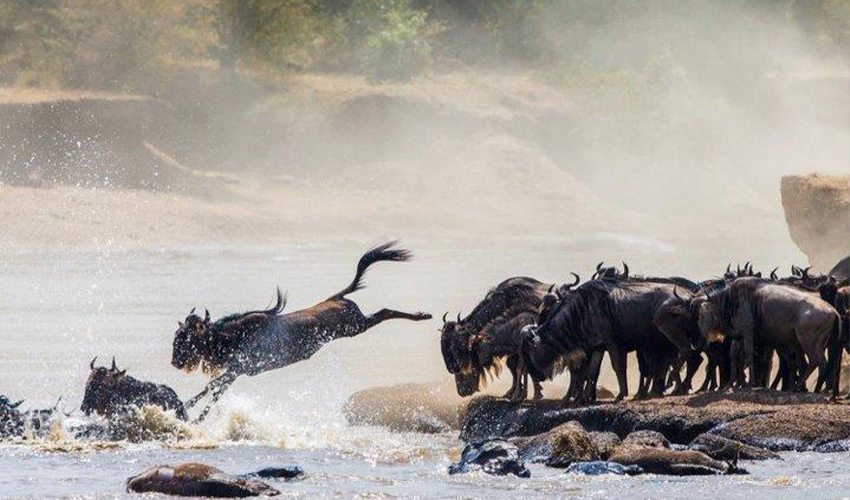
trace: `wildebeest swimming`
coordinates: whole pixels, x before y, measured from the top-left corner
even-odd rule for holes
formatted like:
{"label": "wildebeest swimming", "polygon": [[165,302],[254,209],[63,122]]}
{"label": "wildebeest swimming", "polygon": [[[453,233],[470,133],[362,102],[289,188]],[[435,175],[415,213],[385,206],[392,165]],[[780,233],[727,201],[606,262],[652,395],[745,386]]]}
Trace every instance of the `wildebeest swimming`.
{"label": "wildebeest swimming", "polygon": [[355,336],[387,320],[400,319],[419,321],[430,319],[432,315],[421,312],[409,313],[384,308],[372,315],[363,314],[356,303],[345,297],[363,287],[362,280],[368,268],[377,262],[386,261],[404,262],[410,259],[411,252],[396,247],[397,242],[389,242],[371,249],[361,257],[353,280],[346,288],[308,309],[282,314],[286,301],[278,288],[277,303],[270,309],[229,315],[213,322],[207,311],[203,319],[192,312],[180,325],[174,336],[172,366],[191,372],[200,366],[209,374],[220,373],[204,390],[186,404],[191,407],[212,390],[212,400],[198,418],[203,419],[212,405],[240,374],[252,376],[310,358],[323,346],[335,339]]}
{"label": "wildebeest swimming", "polygon": [[126,370],[119,370],[113,358],[111,367],[95,367],[96,358],[91,360],[90,367],[91,371],[87,381],[81,409],[86,415],[95,414],[108,418],[122,415],[146,405],[158,406],[165,410],[173,410],[181,420],[187,420],[187,415],[183,404],[174,390],[166,386],[138,380],[126,374]]}

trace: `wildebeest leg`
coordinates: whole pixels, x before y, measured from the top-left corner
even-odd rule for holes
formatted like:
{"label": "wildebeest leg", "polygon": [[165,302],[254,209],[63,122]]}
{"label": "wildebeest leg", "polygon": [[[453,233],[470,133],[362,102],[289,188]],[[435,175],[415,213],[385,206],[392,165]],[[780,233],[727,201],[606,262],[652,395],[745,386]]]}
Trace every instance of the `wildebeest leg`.
{"label": "wildebeest leg", "polygon": [[368,329],[382,322],[392,319],[405,319],[413,321],[419,321],[431,319],[431,314],[421,312],[411,313],[407,313],[384,308],[380,310],[376,313],[366,318],[366,324],[365,329]]}
{"label": "wildebeest leg", "polygon": [[519,375],[517,371],[517,365],[518,361],[517,357],[513,356],[508,358],[507,363],[508,368],[512,376],[512,384],[510,388],[502,397],[506,399],[512,398],[517,389],[519,379]]}
{"label": "wildebeest leg", "polygon": [[[639,350],[636,354],[638,363],[639,377],[639,385],[638,390],[635,396],[635,400],[642,400],[646,398],[648,393],[650,384],[649,369],[649,363],[644,353]],[[613,364],[613,357],[612,362]]]}
{"label": "wildebeest leg", "polygon": [[587,361],[583,366],[579,368],[569,370],[570,374],[570,383],[567,391],[561,401],[567,401],[576,400],[581,399],[584,385],[584,375],[587,369]]}
{"label": "wildebeest leg", "polygon": [[510,397],[511,402],[521,402],[527,398],[527,388],[528,372],[524,367],[522,360],[520,358],[516,366],[516,379],[517,383],[515,385],[514,390]]}
{"label": "wildebeest leg", "polygon": [[[816,368],[821,372],[826,372],[827,362],[825,352],[829,338],[828,335],[821,336],[815,335],[808,338],[826,338],[825,342],[819,343],[811,341],[807,342],[801,342],[802,347],[808,360],[808,366],[799,380],[797,384],[797,390],[800,392],[806,392],[806,382],[811,374]],[[797,332],[797,339],[804,337]]]}
{"label": "wildebeest leg", "polygon": [[741,346],[741,340],[732,340],[730,348],[730,353],[728,365],[729,365],[729,377],[726,384],[721,386],[721,390],[725,390],[735,386],[737,384],[740,373],[740,364],[739,362]]}
{"label": "wildebeest leg", "polygon": [[685,393],[688,393],[692,388],[692,380],[699,368],[703,362],[703,358],[701,352],[697,351],[693,351],[687,361],[687,369],[684,381],[683,381]]}
{"label": "wildebeest leg", "polygon": [[595,402],[597,396],[596,391],[598,379],[604,354],[604,350],[594,350],[587,363],[587,368],[583,380],[583,389],[579,403],[588,404]]}
{"label": "wildebeest leg", "polygon": [[[201,422],[207,415],[215,403],[219,400],[222,395],[236,379],[240,375],[226,372],[209,383],[202,393],[201,393],[190,401],[192,405],[196,404],[199,399],[209,391],[212,391],[212,395],[210,403],[206,406],[194,423]],[[187,408],[190,407],[187,402]]]}
{"label": "wildebeest leg", "polygon": [[615,399],[615,402],[623,401],[628,395],[627,371],[627,354],[625,350],[617,346],[610,346],[608,350],[609,356],[611,359],[612,368],[616,375],[618,381],[619,391]]}
{"label": "wildebeest leg", "polygon": [[542,386],[541,382],[532,376],[531,378],[532,380],[534,391],[533,400],[536,401],[543,399]]}

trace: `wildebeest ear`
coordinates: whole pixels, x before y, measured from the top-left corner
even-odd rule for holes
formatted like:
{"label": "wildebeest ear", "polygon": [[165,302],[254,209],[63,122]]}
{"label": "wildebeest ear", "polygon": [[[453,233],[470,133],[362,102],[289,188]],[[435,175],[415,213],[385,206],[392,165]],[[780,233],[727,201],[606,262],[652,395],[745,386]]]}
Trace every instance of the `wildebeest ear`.
{"label": "wildebeest ear", "polygon": [[126,370],[122,370],[118,372],[118,376],[122,377],[126,375]]}
{"label": "wildebeest ear", "polygon": [[178,320],[178,325],[179,329],[183,329],[184,327],[184,322],[182,322]]}

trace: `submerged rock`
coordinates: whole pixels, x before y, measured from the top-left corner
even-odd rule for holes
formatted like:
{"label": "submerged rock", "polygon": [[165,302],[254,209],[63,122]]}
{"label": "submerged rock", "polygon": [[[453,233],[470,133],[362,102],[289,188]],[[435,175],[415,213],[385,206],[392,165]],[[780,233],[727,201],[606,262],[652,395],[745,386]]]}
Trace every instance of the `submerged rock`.
{"label": "submerged rock", "polygon": [[779,455],[771,451],[753,446],[720,436],[711,434],[701,434],[690,443],[689,448],[693,450],[702,452],[717,460],[728,460],[733,461],[740,460],[752,460],[781,459]]}
{"label": "submerged rock", "polygon": [[294,465],[288,465],[290,466],[278,467],[268,467],[252,473],[246,474],[246,476],[253,476],[263,478],[275,478],[287,480],[295,479],[301,477],[304,473],[301,467]]}
{"label": "submerged rock", "polygon": [[644,473],[643,469],[635,465],[627,466],[615,462],[605,461],[590,461],[588,462],[576,462],[572,464],[566,469],[566,473],[593,475],[613,474],[616,475],[638,475]]}
{"label": "submerged rock", "polygon": [[512,474],[524,478],[530,477],[530,472],[525,466],[524,460],[519,455],[518,447],[508,442],[501,440],[493,440],[482,443],[469,444],[464,448],[459,462],[450,466],[448,470],[449,474],[465,473],[476,470],[480,470],[493,475],[505,475]]}
{"label": "submerged rock", "polygon": [[263,495],[268,496],[275,496],[281,494],[278,490],[260,481],[251,478],[229,475],[214,467],[198,463],[188,463],[175,466],[156,466],[128,479],[126,484],[127,492],[144,493],[153,492],[179,496],[229,498],[238,498]]}
{"label": "submerged rock", "polygon": [[712,475],[745,473],[747,472],[728,463],[716,460],[701,452],[690,450],[680,450],[638,445],[620,445],[612,453],[609,460],[627,466],[637,466],[649,473],[683,476],[688,475]]}

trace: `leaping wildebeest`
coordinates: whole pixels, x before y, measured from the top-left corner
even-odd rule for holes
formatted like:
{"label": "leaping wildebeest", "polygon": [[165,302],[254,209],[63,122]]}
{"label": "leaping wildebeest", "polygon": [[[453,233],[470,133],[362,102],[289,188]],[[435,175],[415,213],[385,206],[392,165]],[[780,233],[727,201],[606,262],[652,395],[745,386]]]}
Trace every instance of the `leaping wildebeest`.
{"label": "leaping wildebeest", "polygon": [[212,322],[208,310],[203,318],[192,312],[180,325],[174,336],[172,363],[176,368],[191,371],[201,366],[205,373],[217,375],[203,391],[185,404],[190,408],[212,390],[212,400],[197,419],[202,420],[224,391],[241,375],[254,376],[267,371],[278,369],[309,358],[323,346],[335,339],[355,336],[389,319],[403,319],[418,321],[430,319],[432,315],[421,312],[407,313],[384,308],[372,315],[364,315],[355,302],[345,297],[363,287],[362,280],[368,268],[379,261],[407,261],[412,256],[409,251],[395,247],[398,242],[389,242],[373,248],[361,257],[353,280],[346,288],[310,308],[281,315],[286,301],[278,288],[276,306],[266,310],[233,314]]}

